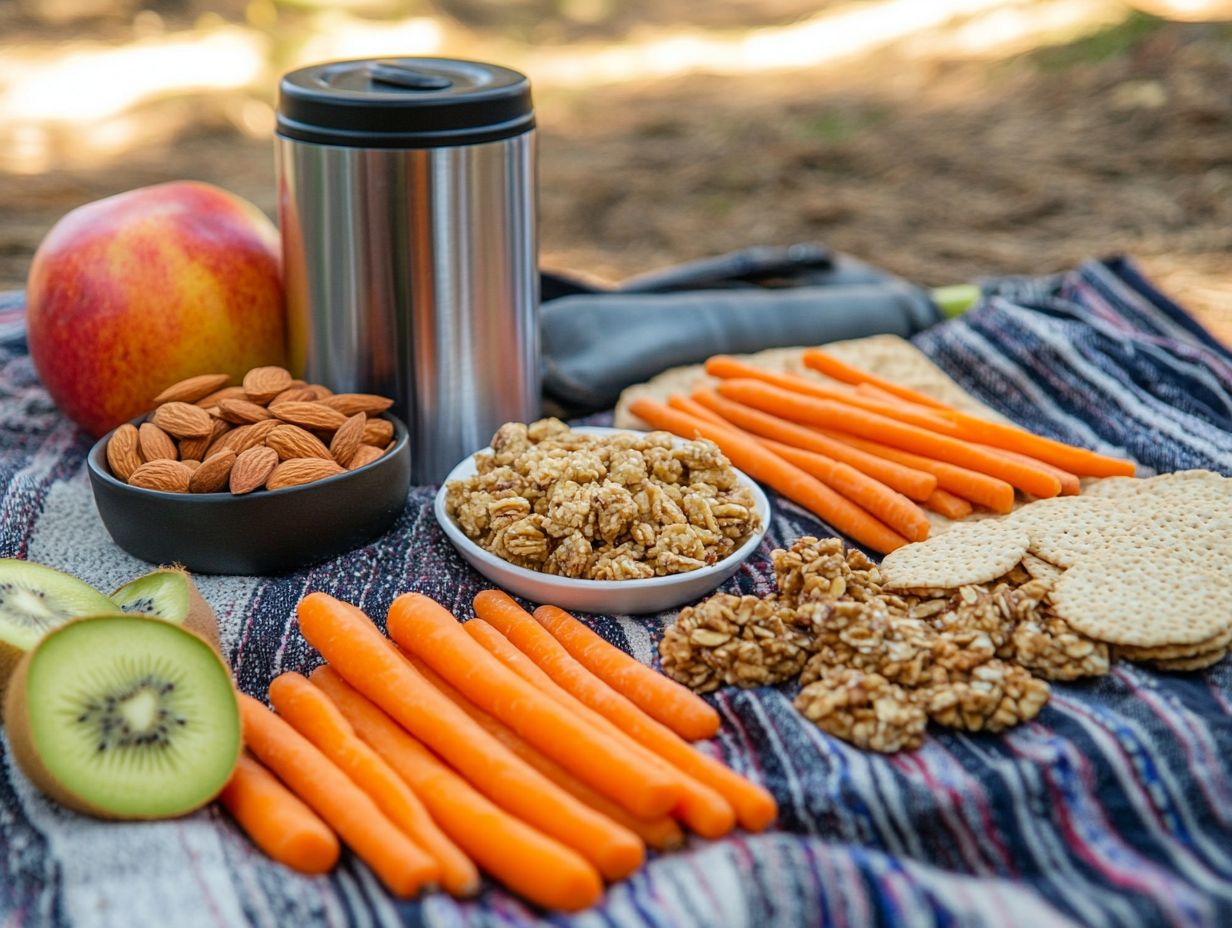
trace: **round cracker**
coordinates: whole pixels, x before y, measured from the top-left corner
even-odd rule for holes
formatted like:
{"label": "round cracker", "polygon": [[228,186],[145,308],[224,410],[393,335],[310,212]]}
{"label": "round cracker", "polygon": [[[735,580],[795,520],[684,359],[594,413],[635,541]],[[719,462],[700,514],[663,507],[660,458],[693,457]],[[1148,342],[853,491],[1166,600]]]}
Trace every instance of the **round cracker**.
{"label": "round cracker", "polygon": [[1176,659],[1155,661],[1153,665],[1156,669],[1173,672],[1181,672],[1199,670],[1213,665],[1223,659],[1229,651],[1225,648],[1192,657]]}
{"label": "round cracker", "polygon": [[1030,553],[1052,564],[1063,568],[1072,566],[1092,552],[1105,546],[1104,529],[1127,516],[1127,509],[1111,500],[1080,496],[1071,496],[1036,501],[1015,512],[1009,519],[1028,533]]}
{"label": "round cracker", "polygon": [[1126,645],[1118,646],[1117,651],[1118,656],[1128,660],[1137,662],[1191,658],[1206,654],[1213,651],[1226,649],[1232,642],[1232,625],[1229,628],[1211,637],[1192,644],[1176,645],[1167,645],[1158,647],[1144,648]]}
{"label": "round cracker", "polygon": [[1025,531],[1008,520],[989,520],[957,525],[949,531],[922,542],[907,545],[885,556],[880,567],[884,588],[898,590],[921,589],[954,589],[964,585],[989,582],[1007,573],[1021,561],[1030,540]]}
{"label": "round cracker", "polygon": [[1022,566],[1033,578],[1050,582],[1054,584],[1064,573],[1065,569],[1057,566],[1029,552],[1023,555]]}
{"label": "round cracker", "polygon": [[1123,547],[1080,562],[1066,571],[1050,595],[1054,611],[1079,632],[1108,643],[1145,648],[1198,643],[1225,631],[1232,623],[1232,582],[1194,562],[1188,554],[1171,548]]}

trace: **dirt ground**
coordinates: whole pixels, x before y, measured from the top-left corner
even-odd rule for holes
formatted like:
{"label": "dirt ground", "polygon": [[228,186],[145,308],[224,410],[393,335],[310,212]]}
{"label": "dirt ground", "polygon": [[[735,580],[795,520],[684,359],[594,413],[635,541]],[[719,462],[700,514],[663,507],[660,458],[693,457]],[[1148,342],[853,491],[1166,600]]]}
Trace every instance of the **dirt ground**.
{"label": "dirt ground", "polygon": [[[1094,255],[1126,252],[1227,342],[1232,343],[1232,51],[1232,27],[1173,23],[1132,15],[1125,22],[1073,43],[994,60],[932,58],[882,49],[872,56],[805,70],[725,76],[693,75],[579,88],[536,87],[540,124],[541,253],[544,264],[612,281],[669,263],[749,245],[821,240],[932,286],[999,274],[1055,271]],[[95,166],[60,166],[35,174],[0,174],[0,288],[21,287],[34,247],[56,218],[80,203],[137,186],[186,176],[213,181],[273,211],[273,161],[269,139],[249,137],[222,119],[203,119],[198,125]]]}

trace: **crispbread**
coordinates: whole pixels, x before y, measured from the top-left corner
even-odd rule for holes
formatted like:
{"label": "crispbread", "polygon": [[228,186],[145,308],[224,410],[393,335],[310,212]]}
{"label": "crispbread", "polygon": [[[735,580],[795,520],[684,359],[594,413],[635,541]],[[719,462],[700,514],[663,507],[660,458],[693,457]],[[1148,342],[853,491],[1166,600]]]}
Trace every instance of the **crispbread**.
{"label": "crispbread", "polygon": [[956,526],[949,531],[923,542],[907,545],[885,556],[881,566],[884,588],[897,590],[920,589],[955,589],[965,585],[989,582],[1007,573],[1021,561],[1029,543],[1026,531],[1009,522],[989,520]]}
{"label": "crispbread", "polygon": [[1227,647],[1185,658],[1153,661],[1153,666],[1161,670],[1179,672],[1199,670],[1211,666],[1224,658],[1228,653]]}
{"label": "crispbread", "polygon": [[1109,524],[1123,517],[1124,509],[1110,500],[1093,499],[1085,496],[1069,496],[1035,501],[1015,511],[1007,520],[1026,531],[1030,539],[1029,552],[1054,565],[1062,568],[1071,566],[1093,551],[1105,545],[1103,531]]}
{"label": "crispbread", "polygon": [[1198,565],[1192,558],[1166,548],[1123,548],[1081,561],[1066,571],[1050,594],[1054,610],[1075,629],[1099,641],[1145,648],[1197,643],[1221,633],[1232,624],[1232,582]]}

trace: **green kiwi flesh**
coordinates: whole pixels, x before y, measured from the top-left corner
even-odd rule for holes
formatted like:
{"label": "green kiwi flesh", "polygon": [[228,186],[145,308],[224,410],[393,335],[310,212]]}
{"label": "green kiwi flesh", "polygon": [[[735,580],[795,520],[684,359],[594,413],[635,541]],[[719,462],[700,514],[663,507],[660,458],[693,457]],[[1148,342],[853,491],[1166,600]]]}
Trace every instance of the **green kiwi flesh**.
{"label": "green kiwi flesh", "polygon": [[111,601],[98,591],[76,578],[40,564],[18,559],[0,559],[0,699],[16,664],[47,632],[78,616],[113,611]]}
{"label": "green kiwi flesh", "polygon": [[194,633],[164,620],[134,615],[106,615],[77,619],[50,632],[19,663],[5,701],[5,722],[14,760],[44,793],[69,808],[106,818],[151,819],[180,816],[212,800],[227,782],[237,762],[242,743],[239,713],[229,671],[209,643]]}
{"label": "green kiwi flesh", "polygon": [[164,567],[132,580],[111,594],[110,600],[124,613],[149,615],[181,625],[205,637],[217,651],[220,647],[219,632],[215,614],[201,595],[187,572],[177,567]]}

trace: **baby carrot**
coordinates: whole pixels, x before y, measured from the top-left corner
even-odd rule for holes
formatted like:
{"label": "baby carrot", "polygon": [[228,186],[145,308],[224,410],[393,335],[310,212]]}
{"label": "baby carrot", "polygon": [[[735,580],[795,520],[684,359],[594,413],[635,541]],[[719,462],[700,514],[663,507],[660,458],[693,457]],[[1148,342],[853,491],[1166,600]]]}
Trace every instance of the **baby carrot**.
{"label": "baby carrot", "polygon": [[351,687],[332,667],[320,667],[310,675],[311,682],[327,694],[365,742],[372,746],[424,801],[434,819],[449,836],[487,872],[510,889],[535,904],[564,911],[577,911],[595,904],[602,896],[602,883],[598,873],[579,854],[498,807],[445,764],[377,706]]}
{"label": "baby carrot", "polygon": [[930,524],[922,510],[908,498],[849,466],[819,454],[787,445],[770,439],[763,438],[758,441],[776,454],[820,480],[900,533],[913,542],[923,541],[928,537]]}
{"label": "baby carrot", "polygon": [[475,866],[432,820],[421,801],[373,749],[362,741],[329,698],[300,674],[288,672],[280,675],[269,686],[269,697],[277,712],[350,777],[401,830],[436,861],[439,872],[438,881],[454,896],[470,896],[479,890],[479,877]]}
{"label": "baby carrot", "polygon": [[[513,671],[592,726],[608,735],[650,769],[661,770],[678,785],[680,797],[672,812],[700,836],[713,839],[727,834],[735,825],[735,814],[730,804],[717,792],[685,774],[618,728],[604,716],[589,707],[560,686],[498,630],[481,618],[466,622],[465,630],[490,653]],[[531,620],[531,616],[523,611],[526,622]]]}
{"label": "baby carrot", "polygon": [[536,611],[533,617],[555,637],[574,659],[609,686],[627,698],[653,718],[672,729],[683,738],[692,741],[710,738],[717,734],[720,724],[718,713],[703,699],[684,686],[638,661],[562,610],[549,610],[545,608]]}
{"label": "baby carrot", "polygon": [[647,769],[604,734],[595,731],[493,658],[463,630],[461,623],[446,609],[423,594],[408,593],[395,598],[386,620],[389,636],[410,653],[416,654],[477,705],[510,726],[521,736],[583,780],[636,815],[650,817],[668,812],[676,802],[679,788],[666,773]]}
{"label": "baby carrot", "polygon": [[836,380],[850,384],[869,383],[887,392],[916,404],[932,408],[945,409],[945,404],[921,392],[899,385],[847,364],[836,357],[819,349],[809,349],[804,352],[803,359],[805,365]]}
{"label": "baby carrot", "polygon": [[883,456],[888,460],[930,473],[937,481],[938,488],[944,489],[993,511],[1004,514],[1012,511],[1014,503],[1014,488],[1003,480],[966,468],[936,460],[853,435],[823,428],[820,433],[833,440],[845,443],[870,454]]}
{"label": "baby carrot", "polygon": [[334,867],[341,850],[336,835],[310,808],[258,762],[245,752],[240,758],[231,779],[220,794],[219,799],[255,844],[271,858],[300,873],[315,875],[326,873]]}
{"label": "baby carrot", "polygon": [[937,486],[937,479],[929,474],[862,451],[822,434],[812,429],[723,397],[712,391],[694,391],[692,398],[738,427],[761,436],[826,456],[848,465],[912,499],[924,500]]}
{"label": "baby carrot", "polygon": [[869,397],[849,388],[837,389],[797,375],[768,371],[727,356],[714,356],[705,363],[705,372],[721,379],[748,378],[762,381],[782,389],[821,399],[833,400],[946,434],[956,435],[959,429],[952,421],[926,408]]}
{"label": "baby carrot", "polygon": [[[668,728],[651,718],[572,658],[559,642],[509,597],[499,590],[488,590],[476,595],[475,610],[500,631],[563,688],[678,769],[715,790],[731,804],[741,825],[752,832],[766,828],[778,813],[775,801],[768,792],[743,778],[719,762],[699,752]],[[544,606],[539,610],[552,614],[556,607]]]}
{"label": "baby carrot", "polygon": [[245,694],[237,694],[243,726],[244,741],[251,751],[303,800],[316,811],[373,870],[394,894],[404,897],[413,896],[424,884],[436,880],[439,870],[436,863],[393,824],[364,792],[303,736],[261,703]]}
{"label": "baby carrot", "polygon": [[301,631],[341,676],[374,701],[503,808],[575,850],[607,872],[627,867],[630,859],[644,856],[644,847],[635,835],[576,800],[517,758],[425,680],[361,610],[326,594],[315,591],[302,599],[297,607]]}
{"label": "baby carrot", "polygon": [[640,819],[633,816],[622,807],[585,784],[567,770],[540,752],[504,724],[479,708],[416,656],[408,655],[408,659],[424,677],[482,727],[519,757],[560,787],[591,807],[632,831],[650,846],[660,850],[674,848],[683,843],[683,834],[674,820],[667,816],[650,819]]}
{"label": "baby carrot", "polygon": [[952,494],[945,490],[939,489],[933,492],[928,499],[923,502],[923,506],[953,520],[959,520],[964,519],[972,513],[974,507],[966,500]]}
{"label": "baby carrot", "polygon": [[865,511],[815,478],[777,456],[736,430],[717,426],[642,396],[629,405],[630,412],[657,427],[686,438],[704,437],[714,442],[735,466],[753,478],[767,484],[784,496],[796,502],[844,534],[877,551],[887,553],[907,543],[906,539]]}
{"label": "baby carrot", "polygon": [[1005,480],[1015,487],[1040,498],[1049,498],[1060,494],[1060,480],[1043,470],[990,454],[965,441],[942,435],[917,426],[833,402],[801,396],[755,380],[737,379],[720,382],[718,389],[722,395],[798,422],[841,430],[982,472]]}

